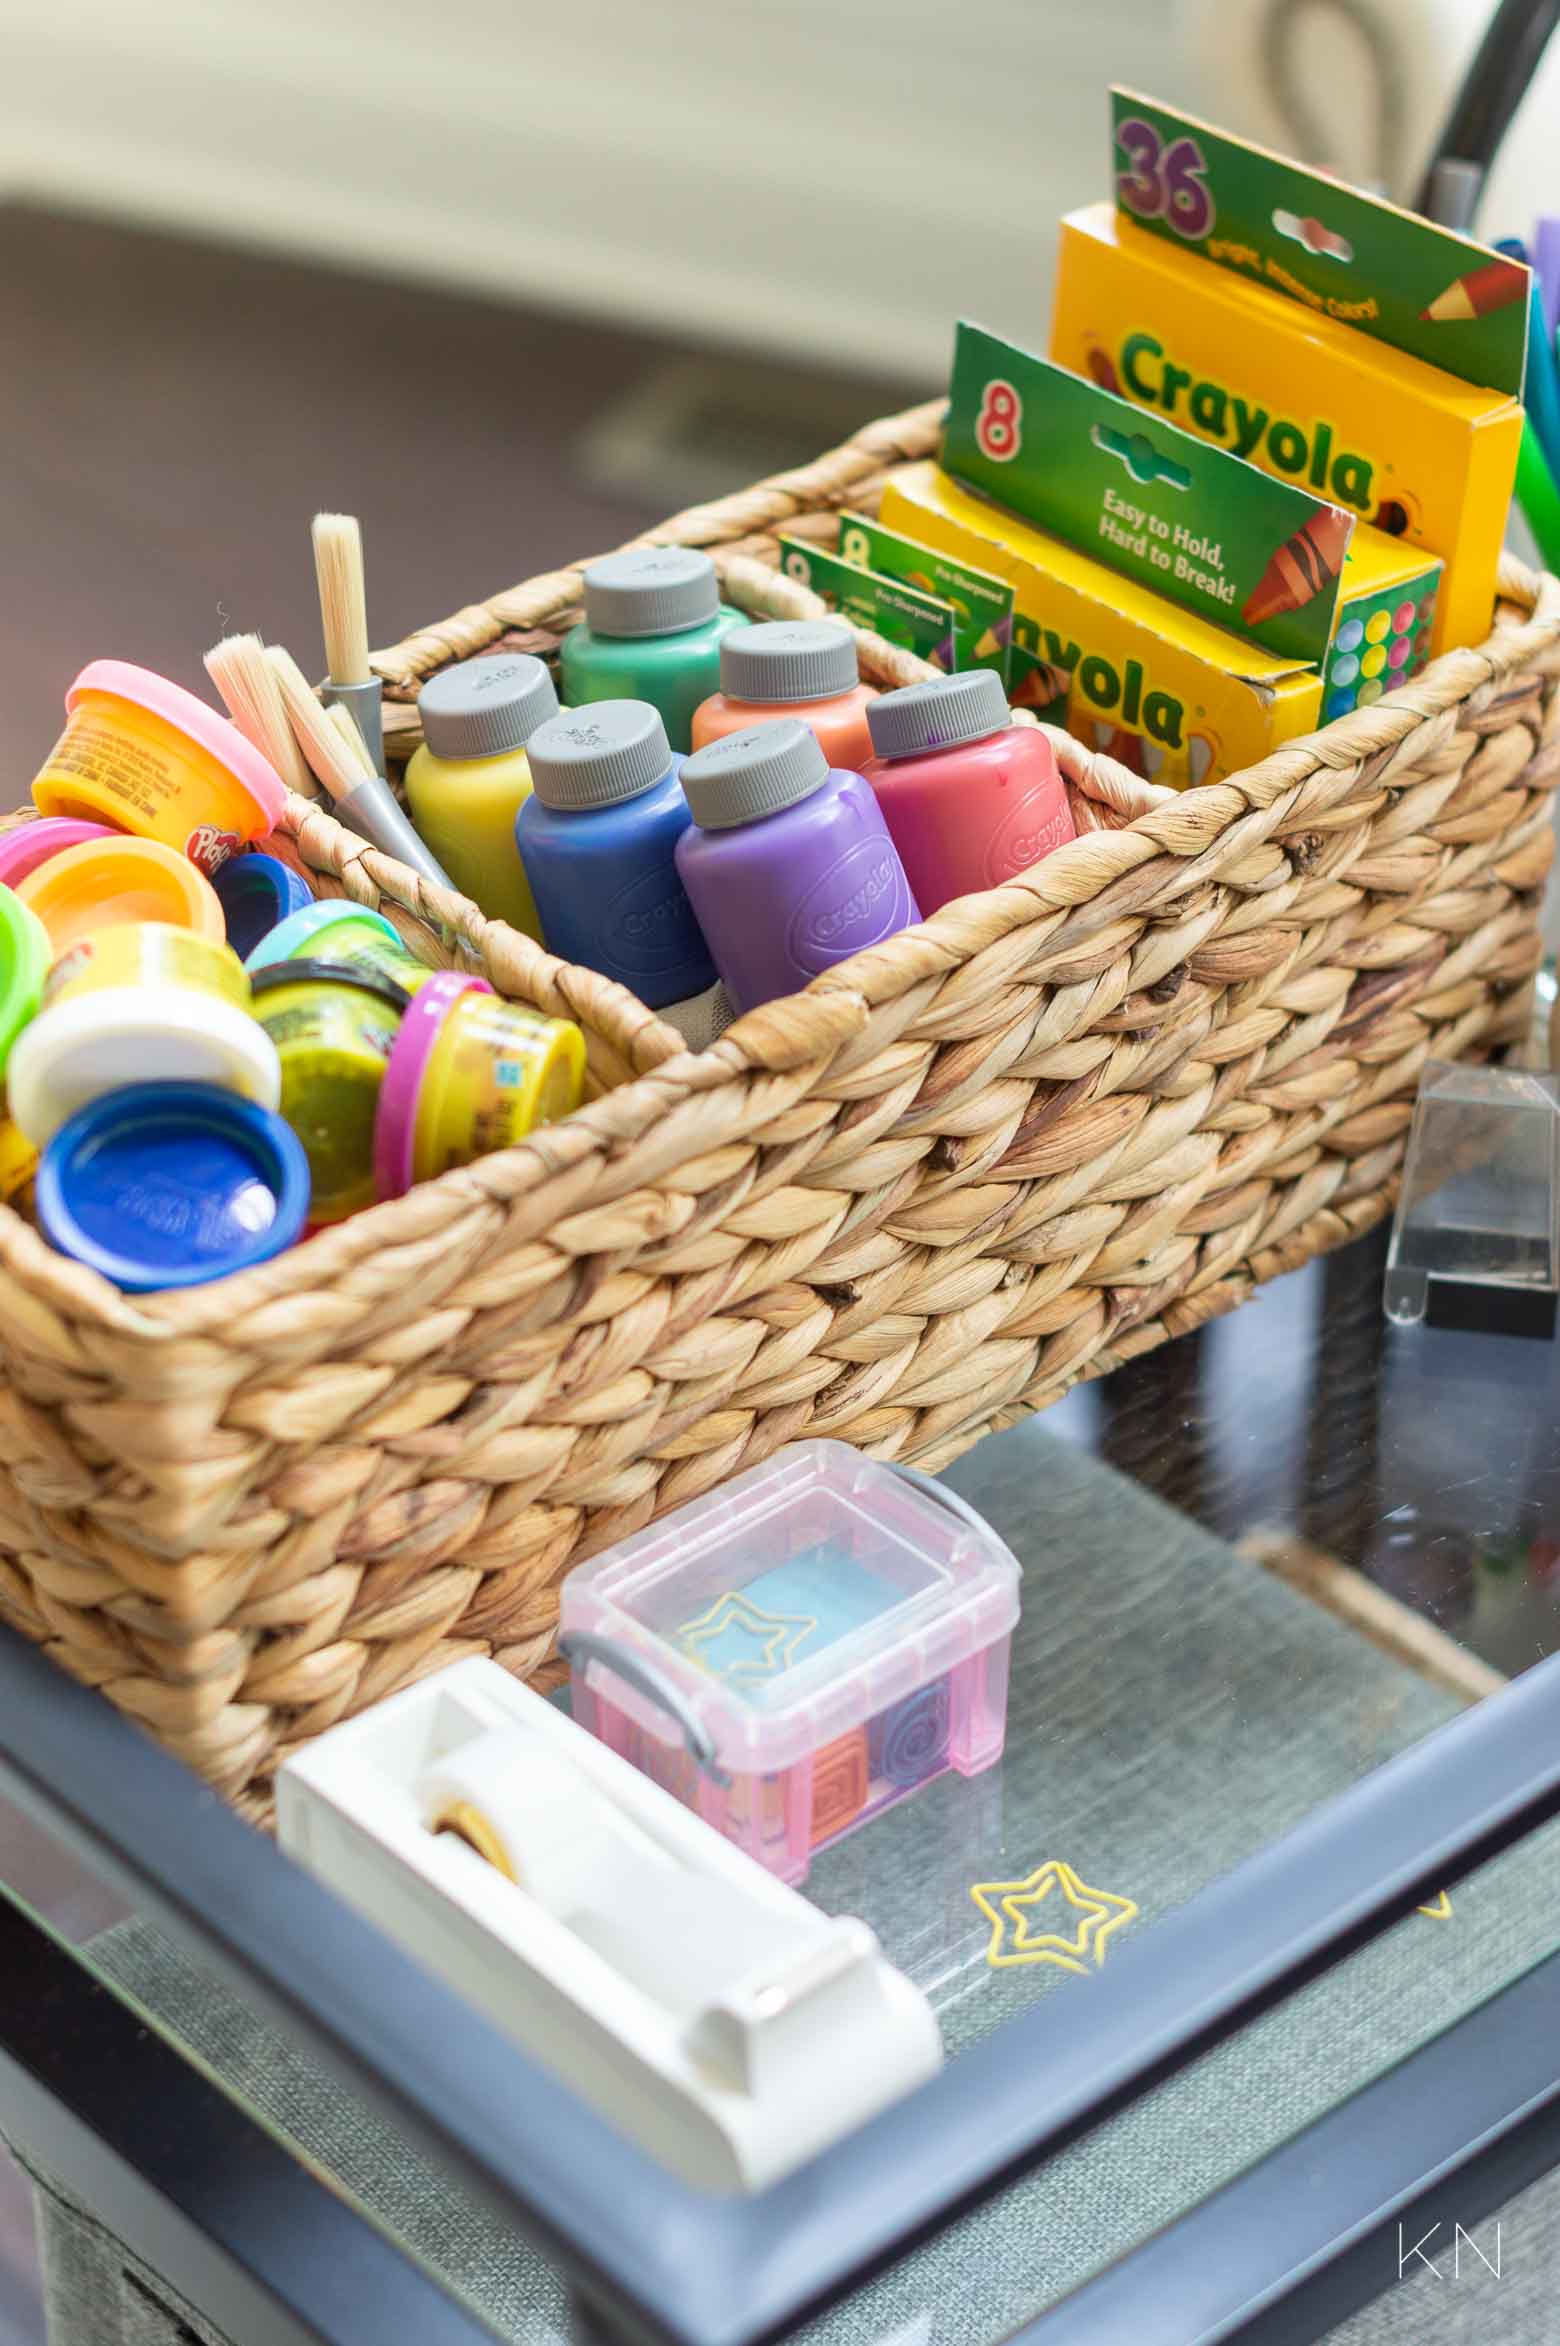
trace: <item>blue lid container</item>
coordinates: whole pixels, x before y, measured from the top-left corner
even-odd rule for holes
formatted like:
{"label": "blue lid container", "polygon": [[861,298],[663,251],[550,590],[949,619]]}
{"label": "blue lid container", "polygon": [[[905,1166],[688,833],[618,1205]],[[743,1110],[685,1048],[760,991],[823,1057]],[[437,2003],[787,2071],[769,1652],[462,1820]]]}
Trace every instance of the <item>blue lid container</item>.
{"label": "blue lid container", "polygon": [[246,959],[260,942],[279,923],[314,900],[304,879],[280,858],[260,853],[248,853],[230,857],[219,869],[213,881],[224,915],[228,942],[241,959]]}
{"label": "blue lid container", "polygon": [[294,1242],[306,1224],[311,1180],[303,1146],[280,1115],[211,1086],[165,1082],[130,1086],[95,1100],[66,1121],[44,1152],[36,1179],[35,1212],[40,1229],[57,1249],[94,1269],[121,1289],[138,1292],[202,1284],[267,1260]]}

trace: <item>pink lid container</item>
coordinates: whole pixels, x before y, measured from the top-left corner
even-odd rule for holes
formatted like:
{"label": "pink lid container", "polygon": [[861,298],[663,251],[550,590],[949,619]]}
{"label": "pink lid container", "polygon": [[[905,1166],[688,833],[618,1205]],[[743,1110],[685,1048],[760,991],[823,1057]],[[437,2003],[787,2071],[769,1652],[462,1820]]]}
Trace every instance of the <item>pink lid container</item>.
{"label": "pink lid container", "polygon": [[73,715],[84,696],[94,692],[113,695],[140,707],[188,735],[231,773],[262,811],[265,831],[275,827],[285,809],[287,788],[269,762],[228,719],[187,689],[136,664],[113,660],[97,660],[85,666],[66,693],[66,712]]}
{"label": "pink lid container", "polygon": [[66,695],[66,727],[31,784],[34,803],[42,817],[106,823],[122,832],[157,842],[190,859],[209,877],[232,853],[276,828],[288,798],[282,779],[237,728],[206,703],[167,679],[132,664],[106,659],[85,666]]}
{"label": "pink lid container", "polygon": [[0,885],[13,887],[51,857],[75,846],[117,835],[108,825],[63,817],[42,817],[29,822],[0,837]]}
{"label": "pink lid container", "polygon": [[489,982],[470,973],[441,971],[419,988],[404,1015],[383,1076],[375,1121],[374,1164],[376,1187],[381,1200],[401,1196],[413,1186],[417,1112],[420,1086],[446,1016],[453,1003],[469,992],[493,993]]}

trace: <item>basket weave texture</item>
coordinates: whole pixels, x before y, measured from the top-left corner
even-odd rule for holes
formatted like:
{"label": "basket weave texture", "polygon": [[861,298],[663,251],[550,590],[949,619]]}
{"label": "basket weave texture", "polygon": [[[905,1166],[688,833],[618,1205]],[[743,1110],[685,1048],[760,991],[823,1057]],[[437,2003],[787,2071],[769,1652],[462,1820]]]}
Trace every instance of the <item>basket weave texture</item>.
{"label": "basket weave texture", "polygon": [[[1360,1232],[1390,1208],[1422,1061],[1485,1054],[1525,1033],[1560,756],[1560,584],[1511,567],[1490,641],[1437,660],[1407,687],[1221,784],[1174,795],[1055,734],[1082,836],[1020,881],[959,903],[751,1015],[698,1055],[629,995],[428,888],[299,799],[287,809],[287,843],[320,890],[383,906],[426,958],[481,967],[505,993],[582,1021],[599,1096],[573,1118],[217,1286],[125,1298],[0,1209],[0,1611],[254,1809],[286,1750],[434,1666],[479,1651],[529,1674],[548,1660],[562,1575],[575,1560],[798,1437],[822,1433],[935,1467],[992,1428],[1243,1300],[1255,1285]],[[816,464],[672,520],[642,540],[707,546],[734,602],[785,617],[822,608],[776,569],[776,529],[826,532],[841,505],[873,509],[889,469],[934,449],[936,406],[872,426]],[[436,667],[502,643],[547,652],[579,612],[579,569],[538,579],[378,654],[392,752],[415,745],[415,690]],[[928,674],[911,656],[862,635],[863,672],[882,683]]]}

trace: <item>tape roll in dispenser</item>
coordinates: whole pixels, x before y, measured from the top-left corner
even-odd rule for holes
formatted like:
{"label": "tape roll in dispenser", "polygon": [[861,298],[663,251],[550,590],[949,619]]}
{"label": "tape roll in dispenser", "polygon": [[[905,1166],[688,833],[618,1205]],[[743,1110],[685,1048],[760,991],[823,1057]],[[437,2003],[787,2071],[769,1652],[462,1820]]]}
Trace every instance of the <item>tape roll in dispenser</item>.
{"label": "tape roll in dispenser", "polygon": [[504,1728],[473,1738],[428,1771],[422,1786],[424,1811],[431,1830],[452,1833],[560,1920],[621,1893],[625,1872],[655,1864],[653,1849],[598,1793],[581,1770],[528,1737]]}

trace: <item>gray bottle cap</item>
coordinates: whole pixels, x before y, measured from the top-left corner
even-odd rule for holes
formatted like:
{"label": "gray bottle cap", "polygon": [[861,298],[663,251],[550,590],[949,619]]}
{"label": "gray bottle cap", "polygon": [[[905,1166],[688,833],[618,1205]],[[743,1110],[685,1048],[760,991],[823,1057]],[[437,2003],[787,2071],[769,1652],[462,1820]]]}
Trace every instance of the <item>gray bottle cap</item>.
{"label": "gray bottle cap", "polygon": [[829,764],[812,730],[798,719],[777,719],[725,735],[683,761],[680,781],[695,822],[703,830],[726,829],[761,819],[812,795],[829,778]]}
{"label": "gray bottle cap", "polygon": [[534,794],[548,807],[567,810],[598,808],[632,798],[664,777],[674,762],[663,722],[654,706],[635,700],[599,701],[558,715],[537,729],[526,746]]}
{"label": "gray bottle cap", "polygon": [[435,756],[446,759],[479,759],[523,748],[536,728],[557,713],[559,705],[551,674],[542,660],[520,653],[499,653],[469,660],[447,668],[428,680],[417,696],[426,744]]}
{"label": "gray bottle cap", "polygon": [[689,629],[716,617],[719,607],[719,584],[712,558],[698,550],[672,547],[645,547],[609,556],[590,565],[584,572],[586,622],[595,633],[618,638],[654,637]]}
{"label": "gray bottle cap", "polygon": [[721,641],[720,688],[727,696],[767,705],[809,701],[847,694],[857,686],[859,677],[855,640],[848,629],[834,622],[769,622],[733,631]]}
{"label": "gray bottle cap", "polygon": [[1001,680],[994,670],[980,669],[930,680],[887,693],[868,704],[866,716],[874,750],[881,758],[891,760],[982,739],[1006,729],[1013,720]]}

